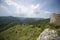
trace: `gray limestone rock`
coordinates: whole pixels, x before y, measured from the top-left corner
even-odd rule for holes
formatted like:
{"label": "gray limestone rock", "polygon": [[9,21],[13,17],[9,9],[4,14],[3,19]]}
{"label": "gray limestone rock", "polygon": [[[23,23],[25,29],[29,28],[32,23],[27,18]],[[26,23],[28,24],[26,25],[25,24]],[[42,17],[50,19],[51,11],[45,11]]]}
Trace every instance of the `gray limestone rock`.
{"label": "gray limestone rock", "polygon": [[55,30],[49,29],[45,29],[40,35],[37,39],[38,40],[60,40],[60,38]]}
{"label": "gray limestone rock", "polygon": [[56,26],[60,26],[60,14],[53,13],[52,15],[51,13],[50,22],[50,23],[56,25]]}

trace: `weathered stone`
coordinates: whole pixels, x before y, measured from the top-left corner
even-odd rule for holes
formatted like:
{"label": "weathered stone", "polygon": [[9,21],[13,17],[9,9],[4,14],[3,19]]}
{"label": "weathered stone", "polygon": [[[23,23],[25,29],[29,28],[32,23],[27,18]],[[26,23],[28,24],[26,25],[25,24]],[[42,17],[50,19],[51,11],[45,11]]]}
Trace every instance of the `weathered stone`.
{"label": "weathered stone", "polygon": [[60,37],[59,37],[57,32],[55,30],[49,29],[45,29],[40,35],[37,39],[38,40],[60,40]]}
{"label": "weathered stone", "polygon": [[55,25],[60,26],[60,14],[53,13],[51,16],[50,21],[50,23]]}

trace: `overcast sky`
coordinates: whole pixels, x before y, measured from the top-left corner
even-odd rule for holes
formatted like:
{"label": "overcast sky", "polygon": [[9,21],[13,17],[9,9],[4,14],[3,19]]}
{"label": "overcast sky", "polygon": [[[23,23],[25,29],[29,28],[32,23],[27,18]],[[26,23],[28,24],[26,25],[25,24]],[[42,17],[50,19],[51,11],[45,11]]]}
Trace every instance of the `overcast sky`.
{"label": "overcast sky", "polygon": [[52,12],[53,13],[60,13],[60,0],[0,0],[0,16],[9,16],[22,17],[35,18],[49,18]]}

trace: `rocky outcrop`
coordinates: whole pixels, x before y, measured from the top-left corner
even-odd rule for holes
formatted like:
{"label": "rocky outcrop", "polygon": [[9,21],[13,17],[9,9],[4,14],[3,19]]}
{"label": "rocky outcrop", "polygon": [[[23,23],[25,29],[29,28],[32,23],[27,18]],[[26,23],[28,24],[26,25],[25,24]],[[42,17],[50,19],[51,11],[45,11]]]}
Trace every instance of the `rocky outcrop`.
{"label": "rocky outcrop", "polygon": [[49,29],[45,29],[40,35],[37,39],[38,40],[60,40],[60,38],[55,30]]}
{"label": "rocky outcrop", "polygon": [[[56,30],[50,29],[46,28],[48,29],[46,29],[41,33],[37,39],[38,40],[60,40],[60,36],[58,34]],[[53,13],[50,18],[50,23],[54,25],[59,27],[60,25],[60,14]]]}
{"label": "rocky outcrop", "polygon": [[55,25],[60,26],[60,14],[53,13],[50,18],[50,23]]}

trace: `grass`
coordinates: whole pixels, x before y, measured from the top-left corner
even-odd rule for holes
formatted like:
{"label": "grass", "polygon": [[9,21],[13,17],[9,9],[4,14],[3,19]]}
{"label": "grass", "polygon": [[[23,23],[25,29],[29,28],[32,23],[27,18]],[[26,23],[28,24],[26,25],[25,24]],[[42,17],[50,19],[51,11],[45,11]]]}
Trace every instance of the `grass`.
{"label": "grass", "polygon": [[[47,28],[53,29],[57,31],[59,36],[60,34],[60,26],[56,26],[51,24],[50,25],[48,21],[47,23],[45,22],[35,25],[27,25],[23,24],[25,25],[20,25],[18,24],[12,27],[12,26],[8,29],[4,31],[0,32],[0,40],[37,40],[37,39],[42,31]],[[9,26],[9,25],[8,24],[8,26]]]}
{"label": "grass", "polygon": [[13,27],[8,29],[9,30],[6,30],[0,33],[0,40],[36,40],[38,36],[39,36],[42,31],[42,29],[37,27],[33,27],[32,25],[26,25],[20,26],[22,25],[17,25]]}

